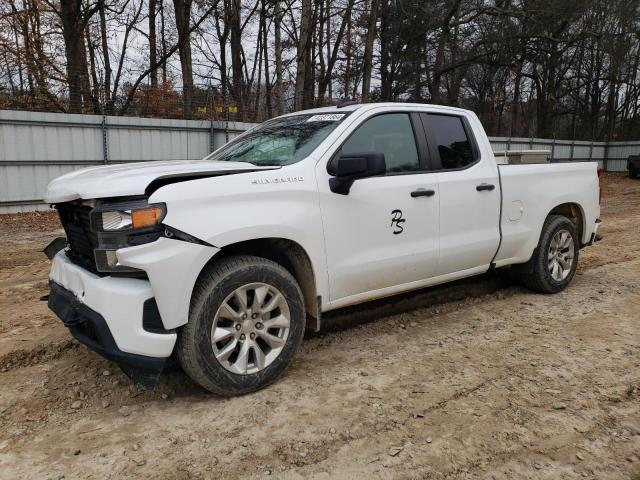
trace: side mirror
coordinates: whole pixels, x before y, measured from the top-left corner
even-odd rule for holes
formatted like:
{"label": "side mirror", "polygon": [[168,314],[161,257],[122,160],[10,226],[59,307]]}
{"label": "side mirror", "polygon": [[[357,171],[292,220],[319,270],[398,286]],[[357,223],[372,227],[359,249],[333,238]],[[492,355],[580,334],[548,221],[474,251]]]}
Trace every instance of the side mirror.
{"label": "side mirror", "polygon": [[354,180],[386,174],[386,165],[383,153],[369,152],[365,153],[339,154],[339,157],[332,159],[328,168],[328,172],[333,176],[329,181],[331,191],[338,194],[348,195]]}

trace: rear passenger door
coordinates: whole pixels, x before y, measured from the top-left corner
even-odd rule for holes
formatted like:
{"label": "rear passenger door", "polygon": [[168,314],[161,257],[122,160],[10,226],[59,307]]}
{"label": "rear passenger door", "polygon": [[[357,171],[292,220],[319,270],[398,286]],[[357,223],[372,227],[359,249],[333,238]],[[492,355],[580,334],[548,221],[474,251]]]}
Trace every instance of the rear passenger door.
{"label": "rear passenger door", "polygon": [[440,252],[437,270],[437,275],[441,275],[474,269],[479,271],[488,268],[499,246],[500,187],[497,170],[492,158],[481,158],[480,152],[467,119],[462,116],[427,113],[421,115],[428,141],[433,171],[438,171],[440,222]]}

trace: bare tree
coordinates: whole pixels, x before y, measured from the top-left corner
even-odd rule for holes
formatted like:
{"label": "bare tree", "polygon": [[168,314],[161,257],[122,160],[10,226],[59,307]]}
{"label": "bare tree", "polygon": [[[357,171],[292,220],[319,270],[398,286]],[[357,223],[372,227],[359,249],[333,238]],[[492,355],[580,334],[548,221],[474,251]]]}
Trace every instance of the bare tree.
{"label": "bare tree", "polygon": [[67,78],[69,89],[69,112],[81,112],[82,108],[87,105],[91,98],[84,31],[90,19],[99,10],[99,3],[86,4],[81,0],[65,0],[60,2],[59,9],[52,6],[58,13],[62,21],[63,36],[65,45]]}
{"label": "bare tree", "polygon": [[176,26],[178,34],[178,47],[181,67],[183,108],[186,116],[190,117],[193,111],[193,70],[191,44],[190,38],[191,32],[191,12],[192,0],[173,0],[175,15]]}
{"label": "bare tree", "polygon": [[640,0],[496,0],[490,3],[471,0],[186,0],[6,0],[0,3],[0,103],[3,108],[25,108],[63,111],[200,117],[221,112],[235,120],[255,121],[296,109],[334,103],[337,96],[354,97],[363,101],[414,101],[457,105],[475,110],[491,134],[603,139],[622,139],[640,137]]}
{"label": "bare tree", "polygon": [[376,29],[378,17],[378,12],[380,0],[371,0],[368,16],[367,30],[365,40],[365,46],[363,64],[362,98],[363,102],[368,101],[369,97],[371,81],[371,77],[373,69],[373,54],[374,42],[377,31]]}
{"label": "bare tree", "polygon": [[313,92],[305,91],[305,86],[308,82],[307,79],[312,68],[311,61],[311,48],[313,31],[312,27],[313,17],[313,10],[311,0],[301,0],[300,28],[297,41],[296,60],[295,100],[295,108],[300,109],[304,108],[313,103]]}
{"label": "bare tree", "polygon": [[148,11],[148,26],[149,32],[148,36],[149,44],[149,65],[152,70],[150,74],[150,82],[152,87],[156,88],[158,84],[158,72],[156,67],[157,61],[157,44],[156,27],[157,5],[157,0],[149,0]]}

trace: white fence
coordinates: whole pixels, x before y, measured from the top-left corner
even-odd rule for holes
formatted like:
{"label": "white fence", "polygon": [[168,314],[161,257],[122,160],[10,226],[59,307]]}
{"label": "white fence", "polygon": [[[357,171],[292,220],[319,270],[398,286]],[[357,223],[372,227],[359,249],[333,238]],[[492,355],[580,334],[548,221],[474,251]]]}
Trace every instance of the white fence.
{"label": "white fence", "polygon": [[[173,160],[200,159],[252,125],[246,123],[185,120],[150,119],[144,118],[50,113],[0,110],[0,213],[7,213],[48,209],[41,200],[46,186],[51,179],[70,171],[95,165],[156,160]],[[540,139],[495,137],[490,140],[495,151],[533,149],[549,149],[555,161],[578,161],[597,160],[607,171],[625,171],[627,155],[640,153],[640,142],[615,142],[611,143]]]}

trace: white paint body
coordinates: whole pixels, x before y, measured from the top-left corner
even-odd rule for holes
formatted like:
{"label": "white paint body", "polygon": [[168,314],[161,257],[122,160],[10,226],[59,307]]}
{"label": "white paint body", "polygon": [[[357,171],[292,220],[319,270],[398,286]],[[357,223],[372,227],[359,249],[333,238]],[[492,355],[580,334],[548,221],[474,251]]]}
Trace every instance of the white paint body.
{"label": "white paint body", "polygon": [[[310,259],[318,295],[325,311],[486,272],[493,262],[497,267],[528,262],[539,240],[544,220],[553,208],[565,203],[576,203],[580,208],[584,222],[581,243],[589,243],[597,229],[599,213],[597,163],[576,163],[497,166],[489,141],[476,115],[469,111],[448,107],[412,104],[371,104],[337,109],[333,107],[313,110],[320,113],[351,112],[309,156],[294,164],[278,168],[205,178],[166,185],[153,192],[148,201],[165,203],[168,211],[163,223],[205,241],[213,247],[166,239],[116,252],[120,263],[147,271],[149,280],[138,280],[140,301],[155,296],[165,328],[175,328],[187,322],[190,296],[201,269],[223,248],[241,241],[265,238],[284,238],[300,244]],[[470,126],[479,150],[479,160],[467,169],[451,171],[429,171],[356,180],[347,196],[331,192],[327,164],[349,135],[367,119],[379,113],[400,111],[444,113],[464,117]],[[254,167],[248,163],[207,162],[156,163],[95,168],[61,177],[51,183],[46,201],[54,203],[77,199],[90,199],[143,194],[150,182],[159,176],[183,172],[207,172],[218,169],[240,170]],[[146,336],[120,327],[120,321],[109,321],[109,316],[121,318],[129,307],[114,300],[107,311],[98,311],[106,318],[119,346],[129,352],[141,352],[134,344],[148,342]],[[56,282],[65,277],[65,271],[80,268],[56,256],[50,278]],[[390,227],[391,211],[400,208],[406,221],[402,235],[394,235]],[[150,357],[170,354],[164,337],[156,349],[144,347]],[[419,188],[435,190],[433,197],[410,197],[410,193]],[[496,184],[495,190],[478,192],[475,187],[482,183]],[[78,286],[68,282],[62,284],[84,301]],[[126,291],[131,279],[108,277],[108,282],[121,282]]]}

